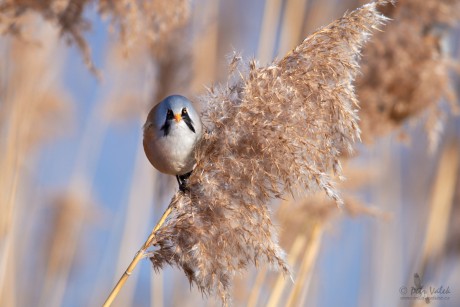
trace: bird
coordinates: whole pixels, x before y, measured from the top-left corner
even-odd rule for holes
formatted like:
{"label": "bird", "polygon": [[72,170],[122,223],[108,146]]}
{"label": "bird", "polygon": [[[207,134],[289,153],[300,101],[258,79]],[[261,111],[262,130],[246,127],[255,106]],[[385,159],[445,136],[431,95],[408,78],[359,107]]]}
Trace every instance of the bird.
{"label": "bird", "polygon": [[203,134],[203,127],[200,116],[193,106],[192,102],[184,96],[178,95],[172,95],[167,97],[154,106],[149,113],[143,128],[143,145],[145,153],[150,163],[160,172],[171,175],[175,175],[179,185],[179,190],[183,192],[187,191],[187,182],[193,170],[196,163],[195,158],[195,149]]}

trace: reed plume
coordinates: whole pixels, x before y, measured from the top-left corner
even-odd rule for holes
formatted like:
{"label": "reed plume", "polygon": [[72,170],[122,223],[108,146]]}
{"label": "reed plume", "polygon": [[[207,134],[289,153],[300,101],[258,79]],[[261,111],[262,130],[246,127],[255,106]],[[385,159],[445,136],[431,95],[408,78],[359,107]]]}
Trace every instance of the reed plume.
{"label": "reed plume", "polygon": [[90,28],[89,22],[83,18],[84,8],[92,1],[88,0],[48,0],[43,1],[17,0],[8,0],[0,5],[0,28],[2,32],[10,34],[26,39],[29,38],[23,35],[25,27],[30,26],[24,20],[28,13],[37,13],[43,17],[43,19],[55,24],[59,28],[61,35],[70,43],[76,44],[83,56],[84,62],[91,71],[96,74],[98,73],[92,60],[90,48],[84,37],[83,33]]}
{"label": "reed plume", "polygon": [[450,57],[448,47],[448,38],[450,30],[457,24],[460,18],[460,0],[401,0],[394,6],[382,7],[383,12],[393,20],[385,32],[378,33],[364,50],[362,74],[357,80],[357,92],[361,105],[360,116],[364,142],[371,142],[377,136],[383,135],[399,128],[408,120],[426,114],[426,125],[431,148],[435,148],[442,128],[444,113],[438,104],[444,98],[448,99],[451,104],[451,111],[459,112],[450,78],[453,66],[453,61]]}
{"label": "reed plume", "polygon": [[232,73],[226,85],[213,87],[202,99],[206,106],[203,116],[208,131],[196,151],[197,165],[190,179],[188,193],[176,193],[170,204],[172,211],[167,221],[156,233],[151,245],[156,247],[149,255],[155,269],[159,269],[166,264],[175,265],[183,269],[190,282],[207,294],[218,294],[226,303],[232,276],[252,263],[265,261],[289,275],[289,269],[284,260],[284,253],[277,243],[277,232],[272,222],[268,202],[287,193],[306,193],[321,189],[338,204],[342,204],[329,173],[340,175],[339,157],[342,151],[352,151],[353,142],[359,138],[360,132],[357,122],[357,101],[352,84],[357,74],[360,49],[369,37],[371,29],[381,26],[387,19],[376,10],[376,3],[367,4],[314,33],[285,57],[261,68],[253,60],[244,68],[240,57],[234,55],[230,66]]}
{"label": "reed plume", "polygon": [[187,22],[190,12],[190,0],[182,0],[165,1],[159,0],[123,0],[119,1],[107,0],[46,0],[42,1],[26,0],[8,0],[0,4],[0,31],[24,38],[22,29],[28,24],[23,20],[27,13],[37,13],[44,19],[57,26],[62,36],[70,43],[75,44],[82,53],[85,64],[95,75],[99,74],[92,60],[90,47],[83,34],[91,28],[91,24],[84,16],[85,8],[96,2],[101,16],[109,18],[114,29],[117,29],[120,36],[126,47],[129,47],[143,39],[156,43],[172,31],[182,26]]}
{"label": "reed plume", "polygon": [[116,27],[123,42],[129,47],[146,39],[151,42],[154,43],[167,39],[171,32],[184,26],[188,22],[190,14],[190,0],[173,0],[169,1],[155,0],[124,0],[120,1],[108,0],[99,0],[99,10],[102,16],[108,16],[111,20],[112,25]]}
{"label": "reed plume", "polygon": [[[445,118],[440,103],[443,98],[450,99],[452,111],[457,109],[453,93],[449,74],[453,65],[447,47],[449,33],[460,18],[459,1],[437,1],[401,0],[394,5],[388,4],[378,9],[393,19],[384,32],[378,32],[364,49],[363,54],[362,72],[357,79],[357,92],[361,107],[359,115],[362,120],[360,125],[365,143],[369,143],[399,129],[409,121],[424,118],[431,151],[436,148]],[[333,220],[338,213],[332,201],[318,194],[314,194],[301,201],[296,201],[296,207],[291,202],[279,207],[277,213],[284,232],[281,241],[284,246],[293,246],[292,240],[305,236],[307,226],[314,223],[311,218],[319,215],[322,223]],[[344,212],[351,216],[365,214],[388,220],[392,215],[362,202],[350,190],[349,183],[362,188],[373,178],[358,179],[349,170],[345,170],[348,180],[340,186],[345,201]],[[347,162],[353,157],[342,155],[342,162]],[[288,289],[278,278],[277,285],[282,285]],[[291,260],[290,265],[295,266],[296,262]]]}

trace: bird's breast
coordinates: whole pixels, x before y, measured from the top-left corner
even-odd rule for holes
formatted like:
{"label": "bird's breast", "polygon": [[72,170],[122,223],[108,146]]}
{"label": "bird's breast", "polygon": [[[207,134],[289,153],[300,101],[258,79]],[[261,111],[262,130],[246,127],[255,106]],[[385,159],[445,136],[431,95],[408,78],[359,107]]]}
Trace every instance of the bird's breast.
{"label": "bird's breast", "polygon": [[181,175],[189,172],[192,170],[195,163],[194,152],[195,147],[199,137],[189,129],[184,122],[172,124],[168,134],[166,135],[161,131],[155,131],[152,129],[145,131],[143,144],[146,155],[153,166],[161,172],[173,175]]}

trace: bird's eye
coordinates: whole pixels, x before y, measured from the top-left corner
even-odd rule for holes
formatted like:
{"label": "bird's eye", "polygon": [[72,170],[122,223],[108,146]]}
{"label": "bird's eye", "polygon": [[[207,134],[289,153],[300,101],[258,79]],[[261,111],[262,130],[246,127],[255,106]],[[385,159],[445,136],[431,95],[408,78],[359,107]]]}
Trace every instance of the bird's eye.
{"label": "bird's eye", "polygon": [[182,109],[182,114],[187,114],[187,109],[185,108]]}

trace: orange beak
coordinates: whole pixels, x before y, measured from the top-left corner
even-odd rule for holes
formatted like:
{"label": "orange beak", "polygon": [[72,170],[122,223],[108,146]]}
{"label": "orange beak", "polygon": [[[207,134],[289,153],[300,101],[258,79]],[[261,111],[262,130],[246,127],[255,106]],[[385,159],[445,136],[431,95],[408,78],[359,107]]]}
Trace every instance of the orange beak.
{"label": "orange beak", "polygon": [[174,117],[175,121],[178,122],[182,119],[181,114],[175,114]]}

